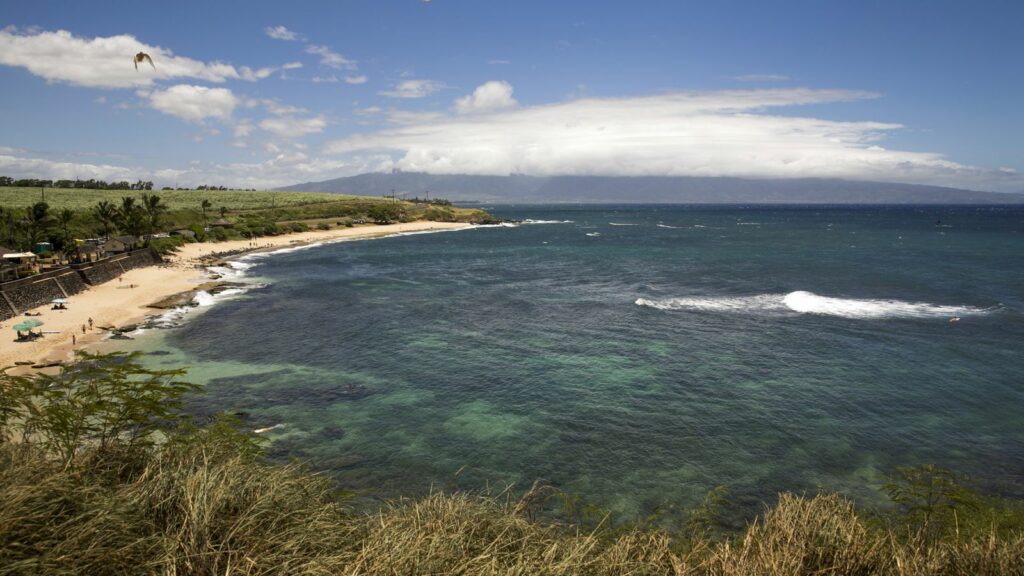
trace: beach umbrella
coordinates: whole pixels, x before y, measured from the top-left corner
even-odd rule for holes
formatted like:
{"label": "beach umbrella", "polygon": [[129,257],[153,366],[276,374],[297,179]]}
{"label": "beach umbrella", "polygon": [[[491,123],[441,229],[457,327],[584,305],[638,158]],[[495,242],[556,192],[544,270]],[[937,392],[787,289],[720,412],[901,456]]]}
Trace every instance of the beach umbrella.
{"label": "beach umbrella", "polygon": [[31,319],[15,325],[14,324],[13,329],[19,332],[25,332],[29,331],[33,328],[43,325],[43,321],[35,319]]}

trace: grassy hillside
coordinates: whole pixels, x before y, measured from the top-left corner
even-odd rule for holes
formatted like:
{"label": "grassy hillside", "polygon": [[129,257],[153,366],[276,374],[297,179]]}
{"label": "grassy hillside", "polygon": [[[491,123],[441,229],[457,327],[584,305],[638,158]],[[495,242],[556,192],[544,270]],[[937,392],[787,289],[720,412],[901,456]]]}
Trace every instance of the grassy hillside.
{"label": "grassy hillside", "polygon": [[[170,210],[189,209],[198,209],[203,200],[209,200],[215,212],[222,206],[232,210],[244,210],[354,200],[376,201],[380,198],[325,193],[229,190],[225,191],[189,190],[154,190],[146,193],[158,195]],[[124,196],[140,198],[143,191],[119,190],[72,189],[47,188],[42,193],[40,188],[0,187],[0,207],[20,207],[29,206],[44,199],[52,210],[70,209],[76,211],[89,209],[102,200],[119,204]]]}
{"label": "grassy hillside", "polygon": [[[136,236],[187,228],[193,230],[198,240],[224,240],[269,235],[312,228],[324,229],[368,223],[382,224],[420,220],[485,222],[492,218],[486,212],[449,206],[437,200],[430,204],[399,201],[377,197],[316,193],[230,190],[144,191],[81,189],[46,189],[45,194],[38,188],[0,187],[0,244],[16,249],[30,249],[36,242],[49,241],[58,251],[76,239],[89,238],[118,233]],[[205,225],[223,216],[235,228],[204,231]],[[113,211],[105,222],[100,219],[96,210],[101,201],[110,204]],[[153,211],[146,207],[144,195],[159,198],[158,207]],[[170,249],[181,239],[157,241],[158,249]],[[47,209],[33,217],[33,207],[44,198]],[[135,202],[129,210],[123,201],[127,198]],[[62,219],[63,211],[69,211],[69,218]],[[203,201],[207,202],[204,215]]]}

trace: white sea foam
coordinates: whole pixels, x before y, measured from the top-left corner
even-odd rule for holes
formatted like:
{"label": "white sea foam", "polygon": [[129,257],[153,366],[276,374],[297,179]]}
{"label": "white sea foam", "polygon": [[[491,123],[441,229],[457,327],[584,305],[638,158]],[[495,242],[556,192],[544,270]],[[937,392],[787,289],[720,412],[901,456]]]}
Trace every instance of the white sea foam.
{"label": "white sea foam", "polygon": [[664,310],[689,310],[723,312],[752,312],[779,311],[783,310],[782,297],[778,295],[761,295],[757,296],[729,297],[693,297],[653,300],[642,298],[637,299],[635,303],[639,305]]}
{"label": "white sea foam", "polygon": [[889,318],[945,318],[987,314],[995,309],[969,306],[956,306],[894,300],[868,299],[848,299],[827,297],[804,291],[797,291],[787,294],[783,299],[784,304],[790,309],[800,313],[832,315],[849,318],[866,319]]}
{"label": "white sea foam", "polygon": [[683,227],[667,225],[659,223],[655,225],[660,228],[673,229],[679,229]]}
{"label": "white sea foam", "polygon": [[[131,335],[141,334],[150,329],[166,329],[180,326],[188,316],[198,311],[204,310],[220,302],[245,293],[254,288],[259,288],[267,285],[245,278],[250,270],[258,265],[257,261],[270,256],[292,253],[327,244],[364,240],[368,237],[341,237],[314,243],[288,246],[266,251],[246,254],[235,257],[219,266],[211,266],[206,269],[208,273],[217,275],[224,280],[234,282],[244,282],[245,285],[227,289],[214,294],[204,291],[197,292],[190,304],[168,310],[157,316],[151,316],[135,331]],[[411,231],[388,235],[388,237],[416,235],[464,230],[488,226],[475,226],[468,228]],[[496,226],[518,226],[504,223]]]}
{"label": "white sea foam", "polygon": [[644,298],[637,299],[635,304],[662,310],[682,310],[783,315],[792,313],[826,315],[853,319],[934,318],[947,318],[989,314],[998,309],[969,306],[956,306],[894,300],[837,298],[822,296],[806,291],[795,291],[787,294],[769,294],[733,297],[693,297],[652,300]]}
{"label": "white sea foam", "polygon": [[600,236],[600,233],[598,232],[594,232],[590,233],[586,233],[585,235],[589,237],[596,237]]}
{"label": "white sea foam", "polygon": [[521,222],[524,224],[568,224],[575,222],[571,220],[561,220],[563,221],[555,220],[542,220],[526,219]]}
{"label": "white sea foam", "polygon": [[609,222],[609,225],[614,226],[637,226],[637,224],[633,223],[621,223]]}
{"label": "white sea foam", "polygon": [[502,222],[497,224],[490,224],[476,225],[472,228],[517,228],[520,224],[508,222]]}

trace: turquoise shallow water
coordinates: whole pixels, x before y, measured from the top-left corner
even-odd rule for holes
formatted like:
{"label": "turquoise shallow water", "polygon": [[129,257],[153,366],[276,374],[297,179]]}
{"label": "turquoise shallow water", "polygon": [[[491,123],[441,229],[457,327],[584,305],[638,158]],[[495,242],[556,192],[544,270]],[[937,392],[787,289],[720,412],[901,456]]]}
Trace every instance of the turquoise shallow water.
{"label": "turquoise shallow water", "polygon": [[285,424],[268,434],[273,458],[301,458],[364,495],[387,497],[446,487],[475,489],[544,480],[628,516],[646,513],[667,502],[689,507],[715,485],[727,485],[738,507],[752,510],[781,490],[839,490],[863,501],[878,502],[878,487],[895,467],[930,462],[973,475],[989,490],[1024,496],[1024,210],[1009,208],[789,208],[785,209],[615,206],[561,208],[491,207],[500,216],[549,222],[336,244],[246,261],[248,276],[261,286],[196,313],[175,329],[154,331],[134,344],[159,353],[153,362],[193,366],[189,377],[206,385],[206,393],[190,402],[193,412],[239,411],[253,428]]}

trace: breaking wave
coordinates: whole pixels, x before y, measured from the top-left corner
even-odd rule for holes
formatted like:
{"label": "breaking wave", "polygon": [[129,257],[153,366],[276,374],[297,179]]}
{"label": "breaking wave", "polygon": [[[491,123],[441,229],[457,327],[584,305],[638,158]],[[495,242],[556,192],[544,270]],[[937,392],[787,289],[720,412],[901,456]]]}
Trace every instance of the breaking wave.
{"label": "breaking wave", "polygon": [[635,304],[662,310],[688,310],[741,313],[782,314],[792,313],[826,315],[855,319],[917,318],[947,319],[975,315],[985,315],[998,309],[969,306],[955,306],[881,299],[854,299],[827,297],[804,291],[796,291],[786,294],[771,294],[735,297],[695,297],[654,300],[642,298],[636,300]]}

